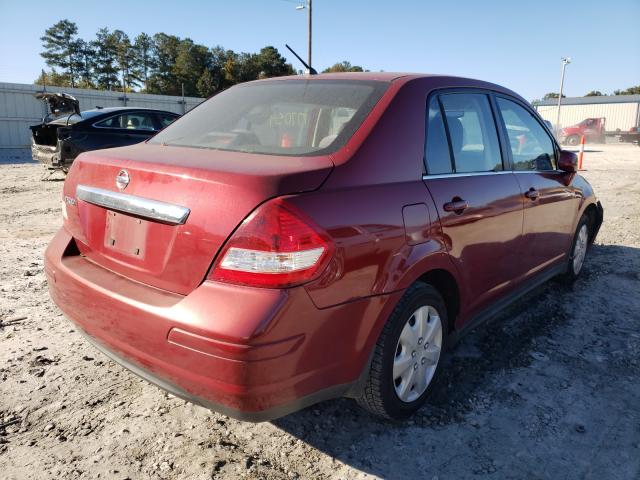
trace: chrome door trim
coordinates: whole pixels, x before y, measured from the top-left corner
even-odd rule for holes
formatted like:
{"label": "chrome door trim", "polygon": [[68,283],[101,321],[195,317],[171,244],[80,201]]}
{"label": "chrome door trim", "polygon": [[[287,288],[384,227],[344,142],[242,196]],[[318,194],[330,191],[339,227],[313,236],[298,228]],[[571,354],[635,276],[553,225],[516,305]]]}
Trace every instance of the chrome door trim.
{"label": "chrome door trim", "polygon": [[422,176],[423,180],[443,178],[459,177],[478,176],[490,175],[509,174],[511,173],[516,174],[547,174],[551,173],[560,174],[567,173],[560,170],[554,169],[556,170],[506,170],[494,172],[481,172],[459,173],[435,174],[430,175],[426,174]]}
{"label": "chrome door trim", "polygon": [[431,179],[446,178],[459,177],[480,176],[493,175],[510,174],[515,173],[511,170],[504,170],[495,172],[491,171],[481,172],[457,173],[435,174],[429,174],[423,175],[422,179],[425,180]]}
{"label": "chrome door trim", "polygon": [[81,200],[102,207],[173,225],[179,225],[185,223],[190,213],[190,209],[186,207],[132,195],[120,193],[93,187],[78,185],[76,189],[76,197]]}
{"label": "chrome door trim", "polygon": [[545,174],[554,173],[559,174],[568,173],[558,169],[554,169],[552,170],[513,170],[513,173],[520,174]]}

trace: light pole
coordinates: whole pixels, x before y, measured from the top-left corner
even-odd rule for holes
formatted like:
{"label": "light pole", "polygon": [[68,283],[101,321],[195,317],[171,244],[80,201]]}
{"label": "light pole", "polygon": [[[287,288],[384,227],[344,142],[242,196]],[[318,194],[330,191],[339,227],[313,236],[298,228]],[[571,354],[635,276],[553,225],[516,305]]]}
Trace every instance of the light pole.
{"label": "light pole", "polygon": [[563,88],[565,73],[566,66],[571,62],[571,58],[567,57],[563,57],[561,60],[562,62],[561,77],[560,90],[558,98],[557,115],[555,133],[557,138],[559,138],[561,104],[563,92]]}
{"label": "light pole", "polygon": [[296,7],[296,10],[302,10],[306,9],[308,13],[308,57],[307,62],[310,69],[312,68],[312,0],[307,0],[306,5],[302,4]]}

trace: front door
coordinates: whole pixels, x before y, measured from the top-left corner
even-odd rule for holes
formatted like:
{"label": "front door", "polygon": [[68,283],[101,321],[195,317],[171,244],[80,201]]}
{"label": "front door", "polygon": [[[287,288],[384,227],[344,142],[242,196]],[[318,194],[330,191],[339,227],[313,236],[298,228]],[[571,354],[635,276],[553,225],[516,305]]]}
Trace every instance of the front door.
{"label": "front door", "polygon": [[523,203],[520,188],[513,172],[504,168],[493,115],[488,95],[483,93],[446,93],[430,99],[429,106],[425,159],[427,174],[424,181],[435,203],[450,255],[463,281],[461,292],[464,308],[459,318],[469,318],[512,289],[519,274],[518,250],[521,239],[523,216]]}
{"label": "front door", "polygon": [[553,140],[532,112],[516,101],[498,95],[496,102],[501,115],[503,128],[509,141],[513,168],[523,196],[524,206],[523,240],[520,252],[520,260],[525,277],[531,277],[547,267],[564,259],[570,248],[574,225],[580,201],[569,181],[571,175],[556,169],[556,150]]}

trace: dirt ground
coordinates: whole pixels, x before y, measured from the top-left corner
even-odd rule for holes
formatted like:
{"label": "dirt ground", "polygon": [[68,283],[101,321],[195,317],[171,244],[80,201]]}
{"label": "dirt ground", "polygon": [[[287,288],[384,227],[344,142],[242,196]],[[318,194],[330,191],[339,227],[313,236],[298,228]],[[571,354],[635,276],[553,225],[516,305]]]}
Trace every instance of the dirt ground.
{"label": "dirt ground", "polygon": [[301,478],[469,478],[640,479],[640,147],[619,145],[591,145],[586,154],[584,176],[591,182],[604,205],[606,219],[580,279],[572,288],[551,281],[466,338],[454,350],[436,396],[413,420],[395,425],[370,417],[348,399],[326,402],[271,423],[251,424],[230,419],[165,394],[107,359],[88,344],[49,299],[42,262],[44,247],[61,223],[60,202],[61,182],[40,182],[41,168],[34,164],[0,165],[0,320],[16,322],[0,327],[0,477],[10,479],[113,478],[262,479]]}

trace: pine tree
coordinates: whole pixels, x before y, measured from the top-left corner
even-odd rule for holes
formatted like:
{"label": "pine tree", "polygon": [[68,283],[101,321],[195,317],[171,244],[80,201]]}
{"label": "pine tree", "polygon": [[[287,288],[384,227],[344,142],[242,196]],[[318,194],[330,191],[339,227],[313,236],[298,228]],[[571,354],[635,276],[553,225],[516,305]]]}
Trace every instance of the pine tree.
{"label": "pine tree", "polygon": [[208,98],[215,93],[217,85],[216,84],[214,78],[209,69],[205,69],[204,71],[198,80],[196,85],[197,93],[200,97]]}
{"label": "pine tree", "polygon": [[135,38],[134,43],[135,60],[140,76],[144,86],[144,90],[148,91],[148,79],[151,72],[155,67],[156,61],[154,55],[154,45],[152,37],[151,37],[145,33],[142,33]]}
{"label": "pine tree", "polygon": [[62,19],[54,25],[46,30],[44,35],[41,39],[44,50],[41,55],[49,66],[54,68],[58,66],[68,77],[71,87],[75,87],[77,72],[80,66],[79,49],[80,45],[77,36],[77,24],[66,19]]}
{"label": "pine tree", "polygon": [[86,42],[83,40],[78,40],[78,70],[79,86],[82,88],[94,88],[95,86],[94,78],[95,56],[95,51],[91,43]]}
{"label": "pine tree", "polygon": [[136,53],[127,34],[120,30],[115,30],[110,35],[109,40],[112,45],[115,52],[115,58],[121,81],[123,91],[130,91],[137,85],[140,80],[139,70],[136,64]]}
{"label": "pine tree", "polygon": [[114,43],[111,33],[106,27],[99,30],[96,35],[96,39],[91,43],[95,50],[95,75],[97,87],[101,89],[112,90],[118,87],[118,82],[117,47]]}

